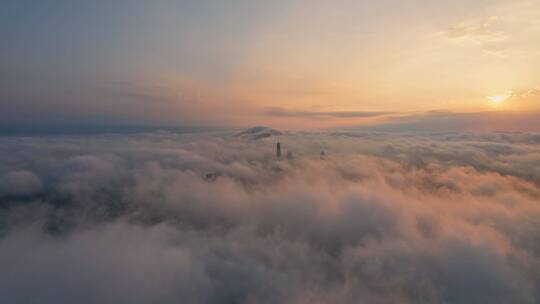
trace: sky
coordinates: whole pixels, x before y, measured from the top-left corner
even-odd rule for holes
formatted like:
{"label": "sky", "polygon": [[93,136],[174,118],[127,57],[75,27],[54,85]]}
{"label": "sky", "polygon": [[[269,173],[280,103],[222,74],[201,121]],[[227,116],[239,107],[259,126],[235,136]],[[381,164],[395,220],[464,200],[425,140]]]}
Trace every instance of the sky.
{"label": "sky", "polygon": [[282,129],[362,128],[388,130],[540,131],[540,0],[443,1],[411,0],[399,1],[323,0],[229,1],[16,1],[2,0],[0,6],[0,119],[4,131],[35,126],[58,128],[129,126],[134,127],[237,128],[258,125],[267,125]]}

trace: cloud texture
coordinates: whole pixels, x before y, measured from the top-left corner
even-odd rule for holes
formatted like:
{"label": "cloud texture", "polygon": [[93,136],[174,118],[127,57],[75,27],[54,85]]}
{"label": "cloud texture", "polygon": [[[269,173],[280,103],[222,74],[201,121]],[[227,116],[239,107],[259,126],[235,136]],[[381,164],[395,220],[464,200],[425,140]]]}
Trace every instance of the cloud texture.
{"label": "cloud texture", "polygon": [[[181,135],[161,132],[139,135],[37,138],[0,138],[0,302],[5,303],[322,303],[538,303],[540,295],[540,135],[525,133],[455,133],[422,135],[342,132],[328,133],[288,133],[279,137],[283,149],[295,153],[292,161],[275,161],[272,154],[276,137],[248,140],[227,134]],[[321,150],[327,153],[323,160],[318,156]]]}

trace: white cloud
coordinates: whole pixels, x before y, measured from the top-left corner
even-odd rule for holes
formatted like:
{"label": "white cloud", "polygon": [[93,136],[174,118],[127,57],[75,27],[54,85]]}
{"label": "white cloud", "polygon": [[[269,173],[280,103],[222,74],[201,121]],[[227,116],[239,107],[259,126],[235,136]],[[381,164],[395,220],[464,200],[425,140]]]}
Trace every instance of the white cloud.
{"label": "white cloud", "polygon": [[42,183],[40,179],[35,175],[31,172],[26,170],[17,170],[6,173],[0,177],[0,195],[13,195],[18,196],[33,195],[41,191],[42,187]]}
{"label": "white cloud", "polygon": [[[71,138],[0,138],[2,148],[23,152],[2,155],[1,175],[26,170],[43,181],[41,191],[23,197],[3,196],[0,201],[4,206],[0,211],[0,282],[5,292],[0,293],[0,302],[81,303],[113,302],[292,303],[317,302],[326,303],[388,302],[413,303],[534,303],[539,294],[540,266],[539,226],[540,138],[532,133],[497,133],[393,134],[366,132],[338,132],[334,133],[287,133],[279,138],[283,149],[295,151],[294,161],[275,161],[273,147],[277,137],[247,140],[228,134],[177,135],[172,133]],[[318,157],[321,149],[328,155],[323,161]],[[204,178],[210,172],[215,178]]]}

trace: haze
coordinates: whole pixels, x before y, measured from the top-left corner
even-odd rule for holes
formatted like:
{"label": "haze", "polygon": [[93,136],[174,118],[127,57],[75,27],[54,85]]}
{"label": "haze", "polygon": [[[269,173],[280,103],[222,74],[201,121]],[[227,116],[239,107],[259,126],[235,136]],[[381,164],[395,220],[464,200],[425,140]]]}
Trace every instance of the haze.
{"label": "haze", "polygon": [[0,50],[0,119],[4,127],[36,125],[45,126],[96,126],[238,128],[260,124],[289,129],[334,128],[338,127],[385,128],[400,130],[438,128],[430,122],[443,112],[451,130],[495,130],[526,131],[539,130],[540,92],[540,3],[534,0],[490,1],[428,1],[418,0],[396,1],[277,1],[92,1],[3,1],[0,13],[0,33],[3,41]]}
{"label": "haze", "polygon": [[0,0],[0,304],[37,304],[149,304],[207,303],[212,304],[540,304],[540,0],[286,0],[107,0]]}

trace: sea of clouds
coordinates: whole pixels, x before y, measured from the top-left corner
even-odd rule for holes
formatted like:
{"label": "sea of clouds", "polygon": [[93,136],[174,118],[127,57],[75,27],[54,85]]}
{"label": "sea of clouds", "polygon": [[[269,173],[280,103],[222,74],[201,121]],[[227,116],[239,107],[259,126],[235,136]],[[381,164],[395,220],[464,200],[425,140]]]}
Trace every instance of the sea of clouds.
{"label": "sea of clouds", "polygon": [[[540,303],[540,135],[527,133],[491,133],[401,134],[362,132],[291,133],[256,140],[228,133],[186,134],[160,132],[134,135],[114,135],[0,138],[0,303]],[[273,148],[279,139],[284,153],[291,150],[293,158],[276,161]]]}

